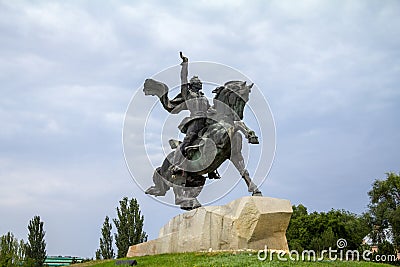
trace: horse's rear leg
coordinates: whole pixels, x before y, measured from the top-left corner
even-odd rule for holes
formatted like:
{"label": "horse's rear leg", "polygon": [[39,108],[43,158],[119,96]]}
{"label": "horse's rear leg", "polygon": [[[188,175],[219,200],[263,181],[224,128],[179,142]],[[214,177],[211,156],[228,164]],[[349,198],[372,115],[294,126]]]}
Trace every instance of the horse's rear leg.
{"label": "horse's rear leg", "polygon": [[180,206],[181,209],[187,210],[191,210],[202,206],[197,199],[197,195],[198,196],[202,190],[205,183],[206,178],[201,175],[197,175],[192,173],[188,176],[184,177],[177,177],[180,178],[184,178],[181,183],[173,184],[173,188],[175,195],[175,204]]}
{"label": "horse's rear leg", "polygon": [[197,199],[197,197],[200,193],[203,187],[188,187],[176,185],[173,185],[173,188],[175,196],[175,203],[176,205],[180,205],[180,208],[186,210],[191,210],[202,206],[200,203]]}
{"label": "horse's rear leg", "polygon": [[153,195],[156,196],[165,196],[166,192],[171,188],[165,183],[165,179],[162,176],[160,172],[161,172],[161,167],[158,167],[154,172],[153,176],[153,180],[154,186],[149,187],[145,192],[147,194]]}
{"label": "horse's rear leg", "polygon": [[243,157],[241,153],[242,145],[242,138],[240,133],[236,132],[234,135],[232,142],[232,151],[230,160],[234,165],[244,180],[248,188],[248,192],[251,192],[253,196],[262,196],[261,192],[256,185],[255,185],[250,177],[249,173],[245,167],[245,165]]}

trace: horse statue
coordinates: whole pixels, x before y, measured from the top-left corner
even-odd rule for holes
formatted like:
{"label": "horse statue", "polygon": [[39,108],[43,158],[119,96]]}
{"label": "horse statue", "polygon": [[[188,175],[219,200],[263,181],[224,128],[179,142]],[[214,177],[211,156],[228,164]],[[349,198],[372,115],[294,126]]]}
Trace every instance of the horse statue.
{"label": "horse statue", "polygon": [[168,154],[161,166],[154,171],[153,178],[153,185],[144,192],[154,196],[165,196],[166,192],[172,187],[175,195],[175,204],[180,205],[181,209],[190,210],[201,206],[197,198],[204,186],[206,179],[220,179],[217,169],[226,159],[231,161],[239,172],[253,196],[262,196],[261,192],[252,181],[246,168],[242,154],[242,133],[250,144],[258,144],[259,142],[255,132],[248,128],[243,121],[244,108],[249,99],[249,95],[253,84],[248,85],[243,81],[229,81],[213,90],[214,95],[213,106],[210,106],[201,91],[201,82],[196,75],[187,83],[187,73],[188,59],[181,54],[182,61],[181,80],[181,92],[172,101],[168,97],[169,88],[166,84],[152,79],[146,79],[143,90],[146,95],[157,96],[165,109],[173,115],[185,109],[190,110],[191,116],[184,119],[179,127],[186,135],[183,141],[170,139],[169,143],[173,151]]}

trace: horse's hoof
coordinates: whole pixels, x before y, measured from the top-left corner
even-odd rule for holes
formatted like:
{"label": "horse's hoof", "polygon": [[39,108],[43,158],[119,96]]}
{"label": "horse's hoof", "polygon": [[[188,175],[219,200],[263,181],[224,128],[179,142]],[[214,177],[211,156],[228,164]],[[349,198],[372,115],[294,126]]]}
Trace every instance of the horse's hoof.
{"label": "horse's hoof", "polygon": [[156,187],[154,186],[152,186],[148,188],[145,192],[145,194],[149,194],[155,196],[165,196],[166,192],[164,191],[162,191]]}
{"label": "horse's hoof", "polygon": [[201,205],[197,199],[196,198],[192,198],[194,199],[185,200],[180,206],[181,209],[186,210],[191,210],[201,207]]}
{"label": "horse's hoof", "polygon": [[258,137],[257,136],[253,136],[249,138],[248,141],[249,143],[254,144],[259,144]]}
{"label": "horse's hoof", "polygon": [[263,196],[261,192],[262,191],[256,190],[258,191],[254,191],[252,194],[252,196]]}

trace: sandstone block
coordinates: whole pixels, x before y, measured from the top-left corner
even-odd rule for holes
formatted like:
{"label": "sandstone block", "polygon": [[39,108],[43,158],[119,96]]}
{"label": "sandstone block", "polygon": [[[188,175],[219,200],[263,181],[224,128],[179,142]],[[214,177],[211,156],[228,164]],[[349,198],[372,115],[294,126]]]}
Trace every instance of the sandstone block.
{"label": "sandstone block", "polygon": [[270,250],[279,250],[288,251],[287,241],[285,236],[292,212],[290,201],[286,200],[267,197],[249,196],[237,199],[223,206],[211,206],[201,207],[179,215],[171,219],[166,225],[161,228],[158,238],[147,242],[132,246],[128,250],[127,257],[150,255],[165,253],[187,252],[217,250],[232,250],[251,249],[255,250],[264,249],[266,245]]}

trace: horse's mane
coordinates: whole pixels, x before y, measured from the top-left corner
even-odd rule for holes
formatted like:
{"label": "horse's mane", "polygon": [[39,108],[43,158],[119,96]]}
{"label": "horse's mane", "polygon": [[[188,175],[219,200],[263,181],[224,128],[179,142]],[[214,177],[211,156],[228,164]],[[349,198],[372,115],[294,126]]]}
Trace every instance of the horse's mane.
{"label": "horse's mane", "polygon": [[241,121],[243,118],[243,114],[245,105],[248,100],[250,90],[243,81],[228,81],[222,86],[216,88],[216,89],[212,92],[216,94],[214,98],[214,108],[219,112],[228,113],[227,105],[229,108],[229,112],[232,114],[224,114],[226,115],[235,117],[237,116]]}

